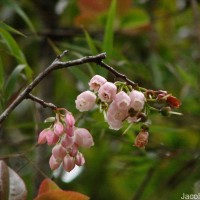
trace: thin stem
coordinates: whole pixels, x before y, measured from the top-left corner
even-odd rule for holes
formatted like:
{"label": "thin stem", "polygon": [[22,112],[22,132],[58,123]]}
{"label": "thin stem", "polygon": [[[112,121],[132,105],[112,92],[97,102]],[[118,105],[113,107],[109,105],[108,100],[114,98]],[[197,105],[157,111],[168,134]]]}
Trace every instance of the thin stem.
{"label": "thin stem", "polygon": [[48,107],[54,110],[58,107],[52,103],[48,103],[41,99],[37,97],[30,93],[29,93],[26,98],[29,99],[30,99],[40,104],[45,108]]}
{"label": "thin stem", "polygon": [[120,73],[110,66],[102,61],[103,60],[99,60],[95,63],[102,67],[106,69],[116,76],[117,78],[121,78],[123,80],[128,84],[132,86],[134,89],[138,89],[138,84],[135,83],[129,79],[128,79],[126,75]]}
{"label": "thin stem", "polygon": [[23,100],[27,98],[29,94],[42,80],[54,70],[65,68],[73,66],[76,66],[81,64],[94,62],[95,63],[100,62],[101,60],[106,58],[106,53],[102,53],[95,56],[88,56],[78,59],[70,61],[65,62],[61,62],[60,60],[66,53],[66,51],[64,51],[61,55],[56,58],[51,65],[48,66],[43,72],[39,73],[31,83],[20,93],[17,97],[5,110],[0,116],[0,127],[2,124],[8,116]]}

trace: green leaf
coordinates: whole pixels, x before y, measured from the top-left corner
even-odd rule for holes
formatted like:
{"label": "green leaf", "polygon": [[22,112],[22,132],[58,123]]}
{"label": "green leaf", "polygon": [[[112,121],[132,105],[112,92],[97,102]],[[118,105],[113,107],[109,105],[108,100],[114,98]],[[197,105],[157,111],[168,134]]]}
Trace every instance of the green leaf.
{"label": "green leaf", "polygon": [[195,76],[194,75],[189,73],[185,71],[181,67],[177,66],[176,67],[176,68],[180,76],[184,82],[194,87],[195,88],[196,88],[198,84],[197,85],[197,80]]}
{"label": "green leaf", "polygon": [[26,65],[25,72],[28,79],[29,80],[31,80],[32,76],[32,71],[30,67],[27,63],[26,59],[23,53],[17,43],[12,36],[8,31],[2,28],[0,28],[0,34],[8,48],[10,52],[17,60],[20,64],[22,64]]}
{"label": "green leaf", "polygon": [[20,6],[13,1],[11,0],[3,0],[2,2],[3,4],[8,6],[16,11],[16,12],[26,23],[30,29],[33,33],[36,33],[36,31],[31,21],[26,14],[20,7]]}
{"label": "green leaf", "polygon": [[23,63],[23,64],[27,63],[25,57],[23,53],[14,39],[9,32],[1,28],[0,29],[0,34],[1,36],[4,40],[9,50],[13,56],[17,59],[19,63]]}
{"label": "green leaf", "polygon": [[96,48],[94,43],[88,32],[84,29],[84,32],[86,39],[87,42],[89,47],[91,50],[93,54],[98,54],[98,52],[97,48]]}
{"label": "green leaf", "polygon": [[24,37],[26,37],[26,35],[25,35],[19,31],[8,25],[3,22],[0,22],[0,28],[4,29],[10,32],[20,35]]}
{"label": "green leaf", "polygon": [[131,9],[131,11],[127,12],[126,15],[125,14],[121,20],[121,27],[124,29],[136,29],[142,27],[146,25],[149,25],[150,21],[148,14],[143,10],[138,8],[135,8]]}
{"label": "green leaf", "polygon": [[114,30],[114,24],[116,12],[116,0],[112,0],[112,1],[108,14],[104,36],[103,47],[103,52],[104,50],[107,54],[109,58],[112,54],[113,50],[113,46]]}
{"label": "green leaf", "polygon": [[4,83],[4,70],[2,60],[0,56],[0,93],[2,91]]}
{"label": "green leaf", "polygon": [[7,99],[11,98],[10,97],[13,93],[15,89],[15,86],[17,82],[19,76],[22,71],[26,66],[27,65],[18,65],[13,71],[9,77],[6,83],[5,90],[5,98]]}

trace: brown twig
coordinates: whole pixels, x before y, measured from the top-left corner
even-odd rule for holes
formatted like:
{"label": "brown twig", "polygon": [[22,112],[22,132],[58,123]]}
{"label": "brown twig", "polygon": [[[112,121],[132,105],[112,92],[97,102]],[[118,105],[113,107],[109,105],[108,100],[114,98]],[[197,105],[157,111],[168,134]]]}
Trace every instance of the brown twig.
{"label": "brown twig", "polygon": [[45,102],[44,100],[38,98],[31,94],[31,91],[48,75],[53,71],[56,70],[69,67],[75,66],[86,63],[90,63],[92,62],[106,69],[116,76],[118,78],[120,78],[125,81],[135,89],[137,89],[138,85],[129,79],[123,74],[120,73],[113,68],[102,61],[102,60],[106,58],[106,53],[102,53],[94,56],[88,56],[78,59],[70,61],[64,62],[61,61],[61,58],[68,52],[66,51],[65,51],[55,59],[52,63],[52,64],[47,67],[43,72],[39,73],[31,83],[20,93],[17,97],[7,108],[0,116],[0,127],[4,120],[8,117],[8,116],[23,100],[28,98],[34,101],[39,103],[44,107],[49,107],[53,109],[57,108],[54,104]]}
{"label": "brown twig", "polygon": [[40,104],[45,108],[48,107],[54,110],[58,107],[52,103],[48,103],[41,99],[37,97],[30,93],[25,97],[28,99],[30,99]]}
{"label": "brown twig", "polygon": [[8,116],[23,100],[27,98],[31,91],[48,75],[53,71],[58,69],[65,68],[73,66],[76,66],[81,64],[94,62],[95,63],[101,60],[106,58],[106,53],[102,53],[95,56],[88,56],[78,59],[70,61],[64,62],[60,61],[60,60],[67,52],[68,51],[64,51],[61,55],[56,58],[51,65],[50,65],[42,72],[38,74],[38,75],[18,96],[5,110],[0,116],[0,125],[3,123]]}
{"label": "brown twig", "polygon": [[126,82],[126,83],[130,85],[135,89],[139,88],[138,87],[138,84],[135,83],[129,79],[128,79],[126,75],[120,73],[110,66],[102,61],[103,60],[98,61],[95,63],[102,67],[106,69],[116,76],[116,78],[120,78]]}

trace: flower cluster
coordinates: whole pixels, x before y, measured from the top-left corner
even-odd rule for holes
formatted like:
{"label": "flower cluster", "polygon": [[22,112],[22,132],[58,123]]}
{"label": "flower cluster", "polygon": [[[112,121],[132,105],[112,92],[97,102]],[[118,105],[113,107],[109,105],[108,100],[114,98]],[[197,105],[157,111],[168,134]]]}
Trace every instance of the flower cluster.
{"label": "flower cluster", "polygon": [[[105,119],[108,124],[110,129],[119,130],[123,125],[124,120],[129,122],[127,123],[140,123],[138,122],[146,123],[148,118],[147,119],[150,110],[156,110],[164,115],[166,114],[170,114],[172,108],[179,108],[180,104],[179,100],[171,95],[164,91],[157,91],[147,90],[143,88],[137,87],[137,89],[133,89],[131,86],[124,82],[120,82],[118,81],[114,83],[108,81],[103,77],[99,75],[96,75],[88,82],[90,90],[85,91],[78,95],[76,101],[76,107],[80,112],[92,110],[95,106],[95,105],[99,106],[100,110],[104,112]],[[144,148],[147,143],[149,134],[148,135],[147,129],[142,129],[135,141],[135,146],[142,148]],[[158,108],[152,107],[151,104],[152,102],[157,104]]]}
{"label": "flower cluster", "polygon": [[105,118],[111,129],[118,130],[122,127],[123,121],[128,120],[128,122],[134,122],[138,120],[138,114],[143,110],[146,100],[144,95],[142,92],[132,89],[123,82],[117,82],[115,83],[109,82],[104,78],[96,74],[89,82],[89,86],[91,91],[86,91],[77,96],[76,102],[76,108],[81,112],[90,110],[94,108],[96,104],[100,106],[101,110],[102,110],[106,113]]}
{"label": "flower cluster", "polygon": [[[87,129],[75,127],[75,120],[72,114],[64,108],[56,109],[56,118],[49,118],[45,121],[52,123],[50,127],[45,129],[40,132],[38,139],[38,144],[42,144],[46,143],[49,145],[55,145],[52,149],[52,154],[49,161],[50,168],[53,170],[57,169],[61,164],[66,171],[71,171],[76,165],[81,166],[85,163],[84,155],[77,149],[80,147],[89,148],[94,145],[93,139],[91,135]],[[61,111],[65,113],[63,115]]]}

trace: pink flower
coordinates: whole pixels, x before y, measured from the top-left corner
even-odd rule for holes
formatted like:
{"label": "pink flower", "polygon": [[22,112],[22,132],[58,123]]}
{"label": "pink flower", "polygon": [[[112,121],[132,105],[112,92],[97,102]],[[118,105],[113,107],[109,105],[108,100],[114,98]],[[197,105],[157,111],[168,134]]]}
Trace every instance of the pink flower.
{"label": "pink flower", "polygon": [[46,136],[47,144],[50,145],[56,144],[59,139],[60,138],[56,135],[54,133],[51,129],[47,129],[49,130],[46,132]]}
{"label": "pink flower", "polygon": [[58,136],[62,135],[64,131],[64,127],[62,123],[58,121],[54,124],[54,133]]}
{"label": "pink flower", "polygon": [[71,137],[67,135],[63,136],[65,137],[62,137],[61,141],[61,145],[65,148],[68,149],[66,148],[71,148],[75,141],[75,140],[74,136]]}
{"label": "pink flower", "polygon": [[38,139],[38,144],[43,144],[47,142],[46,138],[46,134],[48,131],[48,129],[44,129],[44,130],[40,132]]}
{"label": "pink flower", "polygon": [[77,98],[75,102],[76,103],[76,107],[80,112],[87,111],[88,111],[94,108],[96,99],[96,95],[92,92],[90,91],[86,91],[77,96]]}
{"label": "pink flower", "polygon": [[117,87],[115,86],[116,85],[110,82],[107,82],[103,84],[100,88],[98,92],[98,95],[100,99],[104,102],[110,102],[114,99],[117,92]]}
{"label": "pink flower", "polygon": [[74,158],[68,155],[67,154],[64,158],[63,162],[63,166],[64,170],[67,170],[65,171],[70,172],[75,166],[75,162]]}
{"label": "pink flower", "polygon": [[95,75],[90,81],[88,84],[89,84],[90,88],[90,90],[98,91],[100,87],[101,86],[106,82],[108,81],[103,77],[99,75]]}
{"label": "pink flower", "polygon": [[77,155],[78,151],[78,147],[75,143],[69,150],[68,148],[68,152],[71,157],[75,157]]}
{"label": "pink flower", "polygon": [[66,155],[66,150],[61,144],[57,144],[59,145],[54,146],[52,150],[52,154],[56,160],[61,162]]}
{"label": "pink flower", "polygon": [[92,136],[87,129],[82,128],[78,128],[74,131],[75,137],[75,142],[78,146],[82,147],[89,148],[94,145],[94,144]]}
{"label": "pink flower", "polygon": [[65,119],[65,121],[67,125],[66,131],[67,135],[71,137],[72,136],[73,136],[75,120],[72,114],[71,113],[67,113]]}
{"label": "pink flower", "polygon": [[129,107],[131,100],[129,96],[123,91],[119,91],[121,92],[117,93],[114,100],[118,108],[118,109],[123,110],[127,109]]}
{"label": "pink flower", "polygon": [[59,162],[55,159],[53,155],[50,157],[49,163],[51,170],[55,170],[56,169],[60,166],[60,162]]}
{"label": "pink flower", "polygon": [[129,95],[129,96],[131,100],[130,106],[136,111],[139,111],[143,109],[145,102],[145,97],[143,93],[139,91],[135,90],[132,90]]}
{"label": "pink flower", "polygon": [[113,101],[109,106],[107,113],[107,121],[109,125],[110,130],[111,129],[118,130],[122,127],[122,123],[124,119],[128,116],[128,108],[126,108],[123,110],[118,109],[118,107],[115,101]]}
{"label": "pink flower", "polygon": [[84,165],[85,161],[85,159],[82,153],[78,152],[78,153],[75,158],[75,164],[79,166],[80,166]]}

